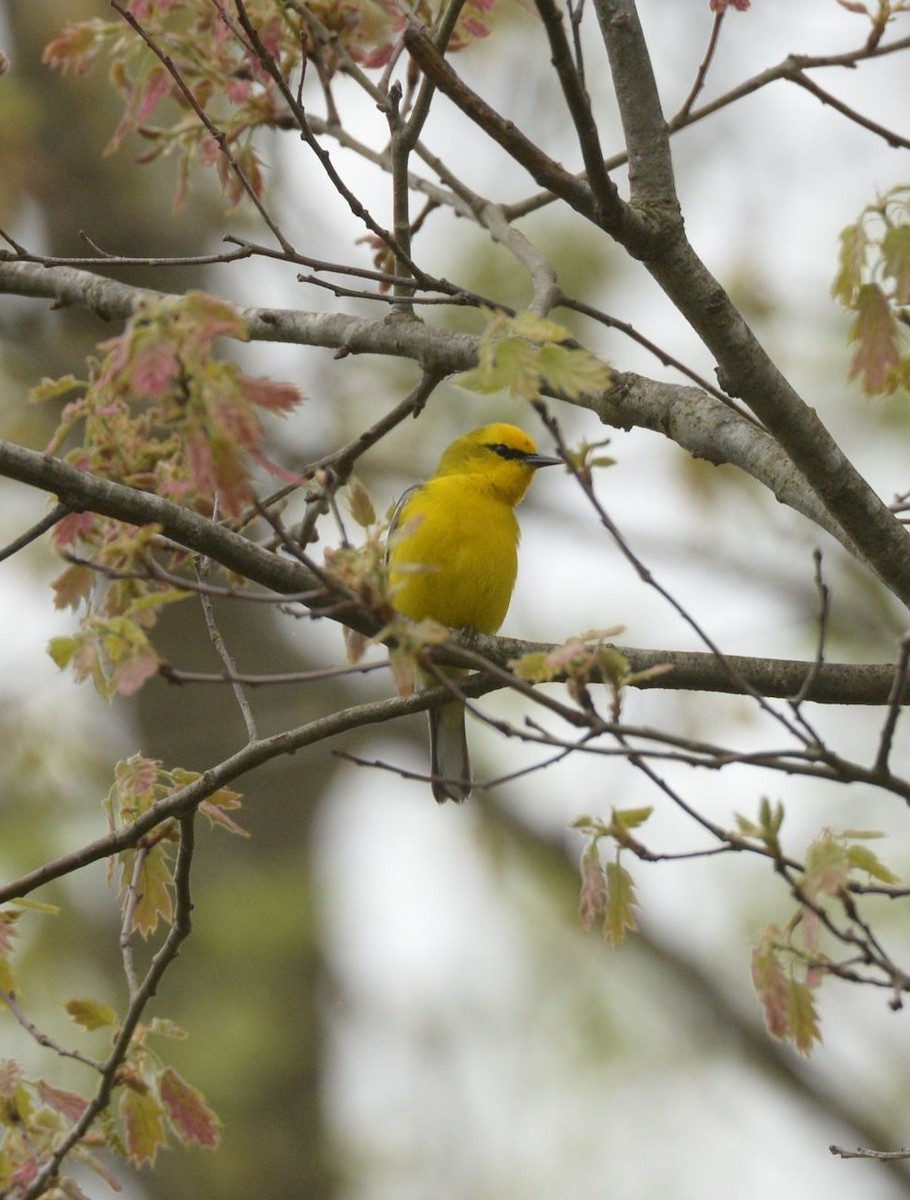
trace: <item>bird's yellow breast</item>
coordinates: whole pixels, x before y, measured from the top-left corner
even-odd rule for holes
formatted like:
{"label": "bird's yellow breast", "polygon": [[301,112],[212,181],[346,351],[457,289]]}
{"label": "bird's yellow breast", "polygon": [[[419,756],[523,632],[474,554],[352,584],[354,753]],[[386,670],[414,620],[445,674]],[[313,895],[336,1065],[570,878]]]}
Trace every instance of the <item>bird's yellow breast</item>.
{"label": "bird's yellow breast", "polygon": [[518,524],[511,504],[501,498],[483,475],[438,475],[412,492],[396,519],[397,531],[391,536],[389,558],[395,608],[404,615],[416,620],[430,618],[452,628],[471,627],[486,633],[496,632],[505,618],[517,574]]}

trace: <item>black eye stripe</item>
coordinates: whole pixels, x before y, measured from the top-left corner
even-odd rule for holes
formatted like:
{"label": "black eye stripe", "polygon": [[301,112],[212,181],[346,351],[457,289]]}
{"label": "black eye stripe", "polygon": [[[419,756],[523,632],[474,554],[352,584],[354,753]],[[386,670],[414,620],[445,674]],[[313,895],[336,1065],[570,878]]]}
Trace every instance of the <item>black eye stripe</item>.
{"label": "black eye stripe", "polygon": [[487,448],[503,458],[509,460],[523,460],[528,457],[528,453],[502,443],[495,443],[493,444],[487,444]]}

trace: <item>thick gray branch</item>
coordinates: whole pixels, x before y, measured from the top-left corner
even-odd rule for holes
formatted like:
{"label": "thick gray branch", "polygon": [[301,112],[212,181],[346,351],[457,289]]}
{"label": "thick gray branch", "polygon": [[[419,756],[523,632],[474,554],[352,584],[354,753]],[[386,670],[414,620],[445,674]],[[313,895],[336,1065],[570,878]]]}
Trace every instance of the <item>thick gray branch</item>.
{"label": "thick gray branch", "polygon": [[[320,581],[302,564],[269,551],[187,509],[181,508],[155,495],[106,480],[77,469],[53,457],[0,440],[0,474],[52,494],[73,510],[93,511],[134,525],[158,524],[168,538],[279,594],[297,594],[320,587]],[[639,686],[732,693],[742,693],[740,679],[766,696],[796,696],[815,667],[808,662],[729,657],[724,665],[711,653],[679,652],[619,647],[634,672],[669,662],[674,669]],[[823,703],[850,704],[886,704],[895,669],[889,664],[858,665],[822,664],[806,698]],[[470,639],[468,644],[500,667],[528,652],[553,650],[554,646],[490,637]],[[369,613],[352,607],[339,620],[368,635],[378,632],[378,620]],[[499,684],[482,681],[468,692],[473,696]]]}
{"label": "thick gray branch", "polygon": [[904,603],[910,605],[910,536],[837,445],[813,409],[804,402],[774,365],[722,287],[706,268],[688,242],[671,187],[668,131],[662,115],[649,55],[638,18],[635,0],[594,0],[614,76],[614,84],[627,139],[630,162],[636,165],[636,185],[631,204],[649,227],[650,238],[626,247],[641,260],[716,358],[725,390],[746,402],[800,470],[830,514],[878,574]]}
{"label": "thick gray branch", "polygon": [[[739,467],[771,490],[778,500],[805,516],[839,540],[852,554],[860,553],[821,504],[775,440],[696,388],[672,385],[625,373],[610,392],[569,400],[593,411],[606,424],[621,428],[642,427],[665,435],[695,456],[717,464],[728,463]],[[284,342],[346,351],[409,358],[433,374],[448,375],[476,366],[479,338],[435,329],[420,321],[367,320],[351,316],[282,309],[247,308],[242,310],[252,340]],[[181,296],[146,291],[75,268],[0,261],[0,292],[45,298],[86,308],[104,320],[128,320],[141,297],[150,295],[179,304]]]}

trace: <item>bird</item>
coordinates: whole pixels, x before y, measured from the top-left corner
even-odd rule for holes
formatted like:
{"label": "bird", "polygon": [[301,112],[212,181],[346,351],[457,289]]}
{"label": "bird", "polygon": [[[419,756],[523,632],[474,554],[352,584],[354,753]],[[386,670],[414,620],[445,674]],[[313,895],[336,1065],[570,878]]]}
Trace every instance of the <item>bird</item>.
{"label": "bird", "polygon": [[[399,614],[416,621],[430,619],[454,629],[467,629],[489,634],[497,632],[506,617],[517,574],[520,530],[514,510],[525,495],[538,468],[561,463],[562,459],[540,454],[532,438],[523,430],[508,423],[491,423],[460,436],[445,449],[431,478],[408,488],[398,502],[391,519],[387,555],[392,603]],[[454,700],[429,709],[432,791],[437,802],[465,802],[472,788],[463,704]]]}

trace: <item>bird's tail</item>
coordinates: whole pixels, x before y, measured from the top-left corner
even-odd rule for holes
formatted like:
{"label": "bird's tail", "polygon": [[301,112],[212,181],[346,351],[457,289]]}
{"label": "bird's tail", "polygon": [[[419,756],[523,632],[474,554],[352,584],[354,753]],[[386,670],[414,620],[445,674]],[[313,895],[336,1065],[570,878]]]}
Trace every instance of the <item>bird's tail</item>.
{"label": "bird's tail", "polygon": [[452,702],[430,709],[428,713],[429,718],[431,753],[432,789],[434,797],[439,804],[451,799],[457,803],[463,803],[469,796],[471,789],[471,770],[467,744],[464,705],[458,702]]}

